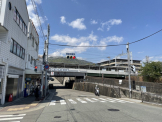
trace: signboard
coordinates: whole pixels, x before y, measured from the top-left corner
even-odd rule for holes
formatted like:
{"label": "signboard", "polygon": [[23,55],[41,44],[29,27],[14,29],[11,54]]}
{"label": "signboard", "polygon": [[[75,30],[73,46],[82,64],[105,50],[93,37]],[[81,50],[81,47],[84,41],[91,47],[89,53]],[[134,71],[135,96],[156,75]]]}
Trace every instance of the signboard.
{"label": "signboard", "polygon": [[31,78],[26,78],[26,81],[31,81]]}
{"label": "signboard", "polygon": [[45,69],[49,69],[49,65],[45,65],[44,67]]}
{"label": "signboard", "polygon": [[51,72],[51,75],[54,75],[54,72]]}
{"label": "signboard", "polygon": [[122,80],[119,80],[119,84],[122,84]]}
{"label": "signboard", "polygon": [[140,91],[140,86],[136,85],[136,90],[139,91]]}
{"label": "signboard", "polygon": [[142,92],[146,92],[146,86],[141,86],[141,90]]}
{"label": "signboard", "polygon": [[66,55],[70,55],[75,56],[75,53],[66,53]]}

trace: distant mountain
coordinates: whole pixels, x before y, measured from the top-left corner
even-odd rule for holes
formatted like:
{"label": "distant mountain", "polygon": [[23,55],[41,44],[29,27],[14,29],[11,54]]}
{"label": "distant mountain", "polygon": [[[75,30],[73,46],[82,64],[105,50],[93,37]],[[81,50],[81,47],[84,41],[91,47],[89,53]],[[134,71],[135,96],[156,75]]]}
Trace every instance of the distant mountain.
{"label": "distant mountain", "polygon": [[48,60],[49,63],[59,63],[72,64],[76,64],[89,65],[94,65],[96,64],[88,61],[77,59],[68,59],[64,57],[49,57]]}

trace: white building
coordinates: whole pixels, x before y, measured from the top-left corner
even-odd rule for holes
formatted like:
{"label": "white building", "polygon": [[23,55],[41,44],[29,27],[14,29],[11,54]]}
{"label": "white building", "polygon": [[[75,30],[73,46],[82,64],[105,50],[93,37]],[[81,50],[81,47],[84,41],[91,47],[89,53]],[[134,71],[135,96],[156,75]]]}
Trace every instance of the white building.
{"label": "white building", "polygon": [[[34,61],[38,58],[38,54],[39,36],[36,31],[36,29],[34,29],[30,31],[31,27],[35,27],[29,19],[29,16],[27,11],[26,0],[0,0],[0,97],[1,101],[0,103],[3,104],[7,101],[8,101],[9,94],[13,93],[13,100],[15,99],[23,96],[24,87],[25,79],[25,69],[29,69],[34,70]],[[28,32],[33,35],[34,39],[33,43],[32,38],[29,38],[28,33]],[[33,45],[34,42],[34,46]]]}

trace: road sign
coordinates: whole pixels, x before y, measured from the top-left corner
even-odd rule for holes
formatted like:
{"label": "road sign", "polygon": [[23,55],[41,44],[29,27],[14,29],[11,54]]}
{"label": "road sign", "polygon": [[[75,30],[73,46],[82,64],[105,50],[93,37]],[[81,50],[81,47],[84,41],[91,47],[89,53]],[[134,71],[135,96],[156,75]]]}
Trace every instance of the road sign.
{"label": "road sign", "polygon": [[45,67],[44,65],[45,69],[49,69],[49,65],[45,65]]}
{"label": "road sign", "polygon": [[51,75],[54,75],[54,72],[51,72]]}

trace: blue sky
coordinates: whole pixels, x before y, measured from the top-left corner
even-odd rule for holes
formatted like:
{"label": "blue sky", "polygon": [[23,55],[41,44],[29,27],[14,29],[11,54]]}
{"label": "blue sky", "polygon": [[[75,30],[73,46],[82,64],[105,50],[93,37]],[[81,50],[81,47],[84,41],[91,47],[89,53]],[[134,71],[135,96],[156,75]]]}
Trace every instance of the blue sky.
{"label": "blue sky", "polygon": [[[132,42],[147,36],[161,29],[162,29],[162,0],[156,0],[156,2],[153,0],[89,0],[35,0],[42,25],[45,34],[48,27],[46,27],[49,22],[51,30],[50,37],[50,43],[57,44],[85,46],[112,45],[111,44],[124,44],[128,42]],[[76,57],[82,59],[93,62],[97,63],[108,59],[109,56],[112,60],[116,56],[122,53],[126,53],[126,46],[109,47],[105,48],[83,47],[62,47],[53,45],[49,45],[49,55],[54,56],[66,56],[66,53],[76,53]],[[140,42],[130,45],[130,50],[133,55],[133,59],[145,61],[145,57],[149,56],[150,61],[162,61],[162,54],[161,50],[162,42],[162,32],[157,34]],[[30,0],[27,0],[28,10],[30,17],[33,21],[39,33],[40,37],[39,54],[41,55],[43,52],[44,43],[40,29]],[[123,56],[119,58],[125,58],[128,56]]]}

